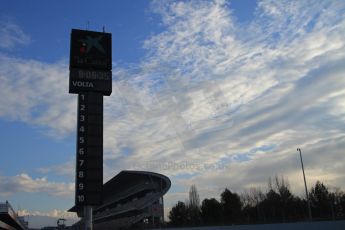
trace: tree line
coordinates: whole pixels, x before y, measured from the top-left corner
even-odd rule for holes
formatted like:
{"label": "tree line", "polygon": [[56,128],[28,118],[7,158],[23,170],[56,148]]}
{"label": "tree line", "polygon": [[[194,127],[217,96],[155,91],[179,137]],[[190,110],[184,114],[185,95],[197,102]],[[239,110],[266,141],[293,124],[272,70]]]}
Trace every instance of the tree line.
{"label": "tree line", "polygon": [[[264,192],[259,188],[252,188],[241,193],[240,195],[226,188],[220,195],[220,200],[213,198],[206,198],[201,202],[195,185],[192,185],[189,192],[189,199],[184,202],[180,201],[171,209],[168,216],[171,221],[167,224],[172,227],[211,226],[223,225],[246,224],[269,223],[304,221],[309,220],[308,208],[306,198],[301,198],[291,193],[289,183],[283,177],[279,178],[277,176],[273,179],[269,179],[268,186]],[[308,193],[310,203],[312,218],[314,220],[326,220],[345,219],[345,193],[339,189],[332,190],[318,180]]]}

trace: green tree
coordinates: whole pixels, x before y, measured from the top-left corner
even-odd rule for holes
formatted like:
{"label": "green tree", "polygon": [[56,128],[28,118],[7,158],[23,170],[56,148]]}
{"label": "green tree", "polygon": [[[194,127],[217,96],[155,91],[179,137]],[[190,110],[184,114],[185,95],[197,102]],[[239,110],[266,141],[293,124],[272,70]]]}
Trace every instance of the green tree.
{"label": "green tree", "polygon": [[309,195],[312,208],[312,213],[313,217],[320,218],[327,218],[331,217],[332,213],[332,200],[329,192],[327,187],[321,182],[317,181],[314,187],[313,186]]}
{"label": "green tree", "polygon": [[282,177],[279,179],[277,175],[275,178],[275,187],[276,191],[279,195],[279,204],[281,207],[281,213],[282,219],[284,222],[288,219],[294,214],[292,214],[294,207],[294,197],[291,192],[290,190],[290,186],[287,180],[284,179],[284,177]]}
{"label": "green tree", "polygon": [[263,211],[264,209],[265,220],[272,221],[276,222],[281,220],[282,213],[282,209],[280,200],[280,196],[275,190],[271,189],[266,193],[266,198],[262,203]]}
{"label": "green tree", "polygon": [[344,219],[345,217],[345,193],[342,191],[339,190],[335,192],[335,202],[334,200],[335,206],[335,214],[336,218],[339,218]]}
{"label": "green tree", "polygon": [[173,207],[169,213],[168,218],[169,216],[170,221],[169,225],[173,226],[174,227],[181,227],[186,226],[187,222],[187,212],[188,214],[187,208],[184,202],[178,201],[178,203]]}
{"label": "green tree", "polygon": [[222,216],[222,207],[220,203],[214,198],[210,198],[212,199],[205,199],[202,201],[201,208],[201,214],[203,222],[203,224],[208,225],[217,225],[221,224]]}
{"label": "green tree", "polygon": [[[303,217],[304,215],[303,201],[293,195],[290,190],[290,186],[287,180],[282,177],[280,178],[276,175],[274,180],[269,178],[268,186],[269,190],[266,194],[265,198],[261,204],[264,214],[265,220],[277,222],[277,221],[281,221],[285,222],[286,221],[299,219]],[[302,206],[302,212],[300,211]]]}
{"label": "green tree", "polygon": [[233,224],[237,223],[241,221],[242,213],[242,204],[239,195],[236,193],[232,193],[230,190],[226,189],[222,192],[221,197],[221,202],[223,214],[223,220],[225,224]]}

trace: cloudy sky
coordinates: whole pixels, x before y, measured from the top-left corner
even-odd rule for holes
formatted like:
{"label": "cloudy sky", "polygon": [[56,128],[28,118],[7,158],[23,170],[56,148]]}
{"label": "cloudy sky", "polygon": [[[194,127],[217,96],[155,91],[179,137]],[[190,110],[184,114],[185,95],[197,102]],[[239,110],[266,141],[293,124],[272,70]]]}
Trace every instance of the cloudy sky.
{"label": "cloudy sky", "polygon": [[248,0],[180,1],[101,1],[97,6],[90,1],[67,1],[4,1],[0,10],[0,137],[1,143],[0,180],[0,201],[9,200],[15,209],[24,214],[56,217],[71,216],[65,211],[74,205],[74,180],[77,96],[68,93],[70,30],[74,28],[101,31],[104,25],[106,31],[113,34],[113,94],[104,98],[104,182],[125,169],[154,171],[171,177],[172,187],[164,199],[167,210],[179,200],[185,201],[190,186],[195,183],[202,198],[218,197],[225,187],[239,193],[252,187],[266,187],[268,178],[278,175],[288,179],[293,192],[303,196],[303,180],[297,148],[302,148],[309,188],[319,179],[331,187],[345,188],[345,2],[341,0],[299,1]]}

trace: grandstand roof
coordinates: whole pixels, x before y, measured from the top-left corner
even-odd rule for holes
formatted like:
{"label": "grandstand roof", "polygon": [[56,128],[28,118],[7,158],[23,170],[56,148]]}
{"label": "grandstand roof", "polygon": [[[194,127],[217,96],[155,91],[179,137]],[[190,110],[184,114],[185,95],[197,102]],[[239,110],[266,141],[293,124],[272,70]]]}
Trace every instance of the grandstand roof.
{"label": "grandstand roof", "polygon": [[[161,174],[156,173],[147,171],[124,170],[105,183],[103,186],[103,203],[108,197],[113,197],[119,194],[135,184],[140,185],[140,181],[144,182],[145,181],[152,181],[159,182],[161,188],[162,194],[165,194],[169,189],[171,185],[171,182],[169,178]],[[81,211],[75,206],[68,211],[72,212],[76,212]]]}

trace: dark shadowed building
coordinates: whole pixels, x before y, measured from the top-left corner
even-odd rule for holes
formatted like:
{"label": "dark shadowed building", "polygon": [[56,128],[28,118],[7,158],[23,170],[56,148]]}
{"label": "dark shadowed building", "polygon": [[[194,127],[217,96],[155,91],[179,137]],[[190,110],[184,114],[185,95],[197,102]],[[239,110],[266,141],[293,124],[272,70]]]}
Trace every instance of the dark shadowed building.
{"label": "dark shadowed building", "polygon": [[[93,225],[94,229],[100,229],[104,230],[109,229],[119,229],[148,227],[157,227],[162,225],[164,221],[164,211],[163,196],[169,189],[171,185],[170,179],[163,175],[156,173],[144,171],[121,171],[120,173],[103,185],[103,201],[101,205],[94,207],[93,212]],[[73,226],[73,229],[81,229],[84,223],[83,218]],[[69,211],[77,212],[79,217],[82,217],[82,210],[74,207]]]}
{"label": "dark shadowed building", "polygon": [[14,211],[12,207],[8,201],[7,201],[3,203],[0,203],[0,229],[10,229],[8,230],[17,229],[19,230],[24,229],[22,230],[28,229],[28,224],[24,219],[23,217],[19,217],[17,213]]}

